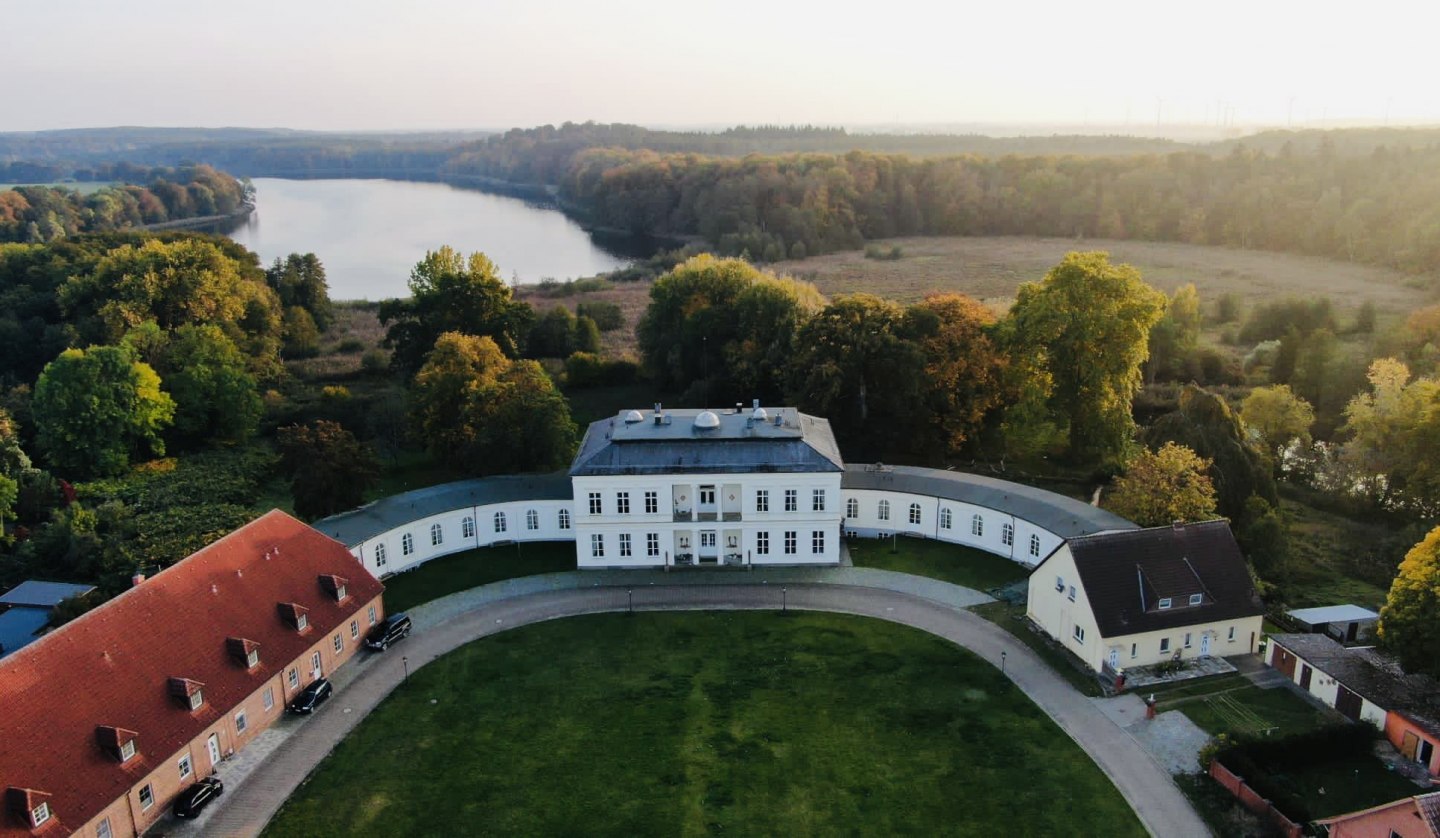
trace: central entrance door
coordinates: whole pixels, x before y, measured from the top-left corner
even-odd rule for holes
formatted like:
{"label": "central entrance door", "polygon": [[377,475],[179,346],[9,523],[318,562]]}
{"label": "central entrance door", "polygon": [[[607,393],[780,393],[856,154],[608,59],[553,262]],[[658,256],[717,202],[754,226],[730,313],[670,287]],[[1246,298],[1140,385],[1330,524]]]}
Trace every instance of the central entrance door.
{"label": "central entrance door", "polygon": [[1119,650],[1114,648],[1109,650],[1108,662],[1111,670],[1118,670],[1119,666]]}
{"label": "central entrance door", "polygon": [[312,654],[311,662],[312,666],[312,680],[317,680],[322,677],[322,657],[320,652],[317,651]]}
{"label": "central entrance door", "polygon": [[1201,657],[1209,656],[1210,652],[1210,635],[1207,633],[1202,634],[1199,653]]}
{"label": "central entrance door", "polygon": [[207,749],[211,765],[214,766],[220,761],[221,755],[219,740],[218,734],[211,734],[207,740]]}
{"label": "central entrance door", "polygon": [[719,555],[718,550],[717,532],[713,530],[704,530],[700,532],[700,541],[698,555],[699,560],[703,562],[718,562]]}

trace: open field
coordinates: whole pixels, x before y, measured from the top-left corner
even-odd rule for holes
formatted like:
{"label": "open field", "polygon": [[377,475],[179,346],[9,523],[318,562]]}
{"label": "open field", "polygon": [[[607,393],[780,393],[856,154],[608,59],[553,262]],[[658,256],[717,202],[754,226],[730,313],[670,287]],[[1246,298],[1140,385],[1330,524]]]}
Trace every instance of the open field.
{"label": "open field", "polygon": [[572,618],[521,628],[473,643],[420,669],[351,734],[282,809],[265,834],[276,836],[353,834],[438,835],[778,835],[1007,834],[1022,813],[1026,835],[1144,835],[1128,805],[1088,757],[998,671],[964,650],[913,629],[842,615],[723,612],[619,614]]}
{"label": "open field", "polygon": [[877,568],[923,576],[982,591],[1006,585],[1028,577],[1028,570],[1018,563],[990,553],[958,545],[909,537],[893,539],[857,539],[847,542],[851,557],[856,566]]}

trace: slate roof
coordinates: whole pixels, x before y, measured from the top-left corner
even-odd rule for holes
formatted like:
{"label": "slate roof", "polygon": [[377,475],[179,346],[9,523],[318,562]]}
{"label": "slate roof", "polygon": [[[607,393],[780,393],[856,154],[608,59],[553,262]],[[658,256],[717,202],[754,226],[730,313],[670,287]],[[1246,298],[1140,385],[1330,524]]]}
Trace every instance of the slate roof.
{"label": "slate roof", "polygon": [[697,409],[665,410],[663,423],[656,424],[653,412],[646,412],[638,422],[626,422],[626,411],[590,424],[569,472],[573,476],[628,475],[647,474],[840,472],[845,467],[828,421],[790,408],[767,408],[767,420],[751,420],[751,410],[713,410],[719,425],[711,429],[697,428],[694,419],[704,411]]}
{"label": "slate roof", "polygon": [[[279,511],[274,510],[0,661],[0,785],[48,794],[58,835],[77,829],[250,694],[384,590],[343,546]],[[123,765],[97,743],[97,729],[107,726],[137,732],[137,755]],[[193,712],[183,708],[168,690],[176,677],[203,684],[204,706]],[[260,663],[249,671],[236,661],[227,645],[229,636],[250,639],[259,645]],[[277,602],[295,602],[308,609],[309,628],[302,634],[277,617]],[[325,593],[317,577],[333,573],[348,578],[347,599],[341,603]],[[0,835],[30,835],[9,812],[0,817]]]}
{"label": "slate roof", "polygon": [[573,492],[569,476],[562,472],[548,474],[495,476],[448,483],[391,496],[359,508],[315,522],[312,526],[327,535],[351,547],[404,524],[437,514],[467,507],[524,500],[572,500]]}
{"label": "slate roof", "polygon": [[1005,511],[1039,526],[1063,538],[1068,538],[1114,530],[1134,530],[1136,525],[1112,513],[1046,490],[980,475],[919,467],[851,465],[846,467],[842,480],[842,489],[912,492]]}
{"label": "slate roof", "polygon": [[1433,735],[1440,736],[1440,681],[1423,675],[1405,673],[1396,661],[1371,647],[1346,647],[1323,634],[1275,634],[1270,639],[1289,650],[1351,690],[1383,709],[1401,714]]}
{"label": "slate roof", "polygon": [[52,608],[64,600],[94,591],[94,586],[89,585],[47,581],[27,580],[0,596],[0,606],[20,606],[44,608]]}
{"label": "slate roof", "polygon": [[[1395,810],[1396,819],[1389,822],[1394,823],[1407,823],[1410,817],[1415,818],[1427,830],[1423,835],[1440,836],[1440,792],[1433,792],[1387,803],[1369,808],[1316,820],[1317,824],[1328,826],[1347,823],[1358,818],[1371,816],[1389,810]],[[1411,832],[1408,828],[1404,835],[1420,838],[1421,833]],[[1399,833],[1391,831],[1391,835]]]}
{"label": "slate roof", "polygon": [[[1244,559],[1225,520],[1122,531],[1071,538],[1067,541],[1101,637],[1114,637],[1264,614],[1263,604],[1255,590]],[[1164,596],[1172,599],[1171,607],[1161,611],[1158,600]],[[1202,603],[1192,606],[1188,604],[1191,594],[1202,594]],[[1049,557],[1031,572],[1040,573]]]}
{"label": "slate roof", "polygon": [[37,640],[36,634],[49,622],[50,614],[49,609],[33,608],[15,608],[0,615],[0,657],[8,655]]}

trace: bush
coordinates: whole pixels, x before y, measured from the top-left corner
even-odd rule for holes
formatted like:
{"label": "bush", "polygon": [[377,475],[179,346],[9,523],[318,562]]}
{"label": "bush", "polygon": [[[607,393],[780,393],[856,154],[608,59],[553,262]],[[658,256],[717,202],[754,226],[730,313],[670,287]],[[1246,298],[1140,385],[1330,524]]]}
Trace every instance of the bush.
{"label": "bush", "polygon": [[887,249],[877,244],[871,244],[866,246],[864,253],[866,259],[870,259],[888,261],[897,261],[903,258],[903,249],[897,245]]}
{"label": "bush", "polygon": [[378,374],[387,370],[389,365],[388,355],[384,350],[376,348],[368,351],[361,357],[361,369],[368,374]]}
{"label": "bush", "polygon": [[624,320],[622,311],[619,305],[613,302],[597,301],[587,301],[578,303],[576,310],[577,317],[589,317],[602,332],[613,331],[624,327]]}
{"label": "bush", "polygon": [[333,350],[333,354],[350,354],[364,351],[366,347],[366,343],[358,338],[349,338],[340,342]]}
{"label": "bush", "polygon": [[576,352],[565,361],[566,385],[571,388],[582,388],[606,385],[623,385],[633,383],[638,375],[638,364],[628,359],[604,359],[594,353]]}
{"label": "bush", "polygon": [[1322,329],[1337,330],[1331,301],[1327,298],[1309,300],[1298,298],[1287,298],[1265,304],[1255,309],[1247,319],[1239,334],[1239,341],[1247,344],[1280,339],[1293,329],[1302,337]]}
{"label": "bush", "polygon": [[1268,800],[1286,816],[1299,823],[1308,823],[1313,817],[1303,799],[1284,777],[1288,769],[1364,757],[1370,753],[1379,732],[1368,724],[1339,724],[1325,726],[1308,732],[1280,738],[1255,739],[1245,738],[1215,752],[1215,760],[1240,777],[1256,792]]}

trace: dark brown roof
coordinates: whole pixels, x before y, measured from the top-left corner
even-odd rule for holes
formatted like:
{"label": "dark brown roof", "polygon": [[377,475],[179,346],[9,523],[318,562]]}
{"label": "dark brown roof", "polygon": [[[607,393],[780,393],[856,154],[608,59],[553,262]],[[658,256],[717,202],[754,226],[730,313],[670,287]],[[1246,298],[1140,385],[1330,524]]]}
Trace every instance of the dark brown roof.
{"label": "dark brown roof", "polygon": [[[1255,590],[1247,566],[1226,520],[1105,533],[1072,538],[1067,541],[1101,637],[1114,637],[1263,614],[1263,606]],[[1189,605],[1192,594],[1201,597],[1198,605]],[[1169,608],[1160,608],[1165,597],[1170,600]],[[1033,571],[1040,573],[1048,558]]]}
{"label": "dark brown roof", "polygon": [[[274,511],[230,534],[147,581],[0,661],[0,787],[49,794],[53,821],[73,831],[127,791],[133,783],[231,709],[321,637],[335,630],[384,589],[342,545],[282,512]],[[259,665],[249,669],[236,663],[230,638],[249,640],[260,648]],[[308,611],[310,630],[301,634],[276,615],[279,601]],[[315,582],[322,573],[348,577],[348,598],[339,603]],[[123,735],[136,740],[138,752],[125,766],[103,748]],[[0,818],[0,835],[30,834],[10,812]],[[192,713],[179,697],[203,684],[203,705]],[[108,726],[115,734],[96,732]]]}
{"label": "dark brown roof", "polygon": [[1400,714],[1431,734],[1440,736],[1440,683],[1429,676],[1405,673],[1396,660],[1368,647],[1349,648],[1322,634],[1278,634],[1271,636],[1271,640],[1289,650],[1346,687],[1384,710]]}

